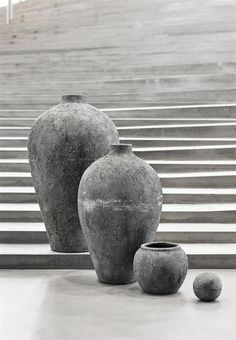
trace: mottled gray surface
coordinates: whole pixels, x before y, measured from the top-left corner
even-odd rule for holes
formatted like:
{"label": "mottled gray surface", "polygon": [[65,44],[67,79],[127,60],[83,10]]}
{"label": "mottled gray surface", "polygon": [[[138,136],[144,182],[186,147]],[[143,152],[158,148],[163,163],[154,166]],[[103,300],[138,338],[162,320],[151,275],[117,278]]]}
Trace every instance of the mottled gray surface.
{"label": "mottled gray surface", "polygon": [[113,145],[110,153],[106,156],[92,164],[85,172],[81,180],[79,191],[79,201],[78,201],[81,224],[88,243],[89,249],[95,269],[97,273],[99,281],[114,284],[123,284],[130,283],[135,281],[133,270],[133,256],[142,243],[153,240],[159,223],[161,211],[162,197],[162,191],[160,181],[155,171],[146,163],[132,153],[131,145],[122,144],[120,145]]}
{"label": "mottled gray surface", "polygon": [[193,283],[193,289],[195,294],[200,300],[205,301],[212,301],[216,299],[216,298],[220,296],[222,289],[222,283],[220,277],[213,273],[205,272],[197,275]]}
{"label": "mottled gray surface", "polygon": [[182,285],[188,270],[188,260],[186,254],[179,245],[167,242],[152,242],[154,243],[144,244],[136,253],[134,259],[134,271],[139,284],[145,293],[164,295],[176,293]]}
{"label": "mottled gray surface", "polygon": [[48,110],[37,119],[31,130],[28,143],[29,157],[33,181],[41,211],[46,228],[52,250],[63,252],[82,252],[87,250],[87,246],[80,226],[77,205],[77,201],[78,189],[81,177],[86,168],[94,161],[108,153],[110,150],[110,144],[115,143],[119,143],[118,133],[112,121],[102,112],[87,104],[85,100],[84,96],[75,96],[63,96],[62,103]]}

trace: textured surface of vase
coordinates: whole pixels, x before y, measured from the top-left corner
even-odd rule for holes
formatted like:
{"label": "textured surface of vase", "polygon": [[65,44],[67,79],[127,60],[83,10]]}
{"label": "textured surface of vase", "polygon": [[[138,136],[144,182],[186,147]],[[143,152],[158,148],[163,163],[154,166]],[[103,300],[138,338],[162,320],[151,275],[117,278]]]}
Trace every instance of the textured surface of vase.
{"label": "textured surface of vase", "polygon": [[134,259],[134,271],[139,284],[145,293],[163,295],[176,293],[181,286],[186,276],[188,268],[188,260],[186,254],[179,245],[168,242],[155,242],[151,243],[143,244],[136,253]]}
{"label": "textured surface of vase", "polygon": [[110,150],[110,144],[115,143],[119,143],[118,133],[116,128],[111,119],[101,111],[86,103],[86,98],[83,96],[67,95],[63,96],[60,104],[51,108],[40,116],[33,125],[29,136],[28,144],[29,158],[34,185],[50,244],[52,250],[62,252],[80,252],[87,251],[87,247],[85,239],[81,229],[78,213],[77,200],[79,184],[81,177],[87,167],[97,159],[107,154]]}
{"label": "textured surface of vase", "polygon": [[126,284],[135,282],[133,270],[133,258],[135,253],[142,243],[153,240],[159,223],[161,211],[162,197],[162,191],[160,181],[156,172],[145,162],[133,154],[132,149],[132,145],[122,144],[111,146],[111,153],[93,163],[85,172],[80,183],[78,199],[78,204],[82,228],[84,232],[95,269],[100,282],[115,284]]}

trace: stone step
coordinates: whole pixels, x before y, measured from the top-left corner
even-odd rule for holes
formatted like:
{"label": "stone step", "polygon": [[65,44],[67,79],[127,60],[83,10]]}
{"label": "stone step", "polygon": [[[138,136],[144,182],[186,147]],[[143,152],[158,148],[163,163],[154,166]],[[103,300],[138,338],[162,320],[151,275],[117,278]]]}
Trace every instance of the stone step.
{"label": "stone step", "polygon": [[166,241],[178,243],[232,243],[236,243],[236,224],[232,223],[233,224],[227,223],[224,224],[214,223],[161,223],[158,228],[156,240],[161,241]]}
{"label": "stone step", "polygon": [[[157,126],[159,125],[145,126],[123,127],[119,127],[118,130],[120,137],[161,137],[172,137],[178,138],[182,137],[187,138],[235,138],[236,130],[236,122],[229,122],[225,123],[221,123],[189,124],[180,124],[167,125]],[[0,128],[1,137],[9,136],[13,137],[20,136],[28,136],[30,131],[30,127],[17,127],[5,126]]]}
{"label": "stone step", "polygon": [[[225,188],[236,187],[236,171],[231,171],[205,172],[201,172],[177,173],[158,173],[163,187],[171,187],[175,188],[175,187],[206,188]],[[0,186],[10,186],[17,187],[26,186],[28,187],[33,185],[31,174],[30,172],[0,172]]]}
{"label": "stone step", "polygon": [[[169,160],[152,160],[147,162],[159,173],[173,173],[180,172],[184,173],[193,172],[203,172],[232,171],[236,171],[236,160],[206,160],[188,161],[190,160],[185,161],[173,160],[175,161]],[[11,159],[7,158],[5,159],[0,159],[0,172],[30,172],[30,168],[28,159]]]}
{"label": "stone step", "polygon": [[236,202],[236,189],[230,188],[163,188],[163,202],[166,204],[176,204],[176,203],[180,204],[184,203],[184,204],[207,203],[232,203]]}
{"label": "stone step", "polygon": [[[230,188],[163,188],[163,202],[167,204],[178,203],[182,204],[183,203],[189,204],[202,203],[232,203],[236,202],[236,189]],[[21,187],[6,186],[2,186],[0,189],[0,203],[37,203],[34,187],[29,187],[25,186]]]}
{"label": "stone step", "polygon": [[182,187],[191,188],[232,188],[236,187],[236,171],[223,171],[221,172],[203,172],[181,173],[159,173],[159,178],[160,176],[162,186],[165,188],[184,188]]}
{"label": "stone step", "polygon": [[[236,138],[163,138],[153,138],[131,137],[127,138],[123,137],[120,137],[120,142],[126,144],[132,144],[133,148],[139,148],[144,147],[142,148],[157,147],[169,147],[174,146],[172,147],[181,146],[196,146],[201,145],[205,146],[210,145],[219,145],[236,144]],[[5,141],[5,145],[1,145],[4,146],[8,146],[6,142]],[[11,145],[9,143],[9,147],[10,146],[13,146],[13,142]],[[22,144],[17,146],[23,146],[23,142]],[[0,146],[1,144],[1,139],[0,141]],[[26,146],[26,141],[25,144]]]}
{"label": "stone step", "polygon": [[26,186],[28,187],[33,185],[31,174],[30,172],[0,172],[0,186],[10,186],[17,187]]}
{"label": "stone step", "polygon": [[26,159],[28,156],[28,151],[26,147],[0,147],[0,159],[8,159],[6,158],[15,159]]}
{"label": "stone step", "polygon": [[[178,160],[151,160],[147,162],[155,169],[157,173],[175,173],[182,172],[180,173],[203,172],[209,172],[232,171],[236,171],[236,160],[197,160],[192,161],[186,160],[188,161]],[[1,162],[0,165],[1,168]]]}
{"label": "stone step", "polygon": [[60,253],[51,251],[49,244],[28,244],[14,243],[16,244],[8,243],[2,243],[0,246],[0,269],[73,269],[71,268],[80,269],[92,269],[93,267],[89,254],[90,253]]}
{"label": "stone step", "polygon": [[[180,118],[216,118],[220,117],[229,118],[236,118],[236,104],[231,103],[229,104],[188,105],[159,106],[153,106],[121,108],[103,108],[102,110],[112,118],[124,118],[128,117],[133,118]],[[28,118],[33,118],[37,117],[44,112],[44,109],[0,109],[0,117],[5,118],[11,117]]]}
{"label": "stone step", "polygon": [[[225,203],[227,204],[220,203],[216,203],[212,204],[208,203],[203,204],[164,204],[162,209],[161,222],[164,223],[215,223],[216,220],[218,224],[219,223],[234,223],[236,219],[236,203]],[[0,206],[0,222],[42,222],[40,211],[38,204],[30,203],[2,203]]]}
{"label": "stone step", "polygon": [[[91,269],[93,268],[89,253],[58,253],[51,251],[48,244],[6,244],[2,243],[0,247],[0,269],[70,269],[74,268],[79,269]],[[181,245],[187,254],[189,261],[189,268],[200,268],[205,269],[210,268],[214,269],[218,268],[231,269],[236,268],[236,244],[200,244],[202,243],[192,244],[185,243]]]}
{"label": "stone step", "polygon": [[[166,223],[161,223],[158,228],[157,234],[155,240],[168,241],[180,243],[236,243],[236,224],[218,224],[214,223],[210,224],[204,223]],[[2,222],[0,225],[0,243],[48,243],[44,223],[22,222]]]}
{"label": "stone step", "polygon": [[[141,138],[131,137],[127,138],[121,137],[119,142],[126,144],[132,144],[134,148],[145,147],[167,147],[174,146],[172,147],[181,146],[189,146],[206,145],[204,146],[211,145],[221,145],[236,144],[236,138],[177,138]],[[27,147],[28,137],[0,137],[0,147]]]}
{"label": "stone step", "polygon": [[5,186],[1,187],[0,188],[0,203],[37,203],[37,201],[35,191],[33,187],[10,187]]}
{"label": "stone step", "polygon": [[0,225],[0,243],[36,243],[48,243],[48,239],[46,233],[45,227],[43,223],[41,222],[1,222]]}
{"label": "stone step", "polygon": [[30,172],[30,168],[28,159],[0,159],[0,172]]}
{"label": "stone step", "polygon": [[[236,118],[226,118],[222,117],[214,118],[162,118],[164,117],[156,118],[132,118],[126,117],[128,118],[112,118],[114,124],[118,127],[142,126],[157,125],[165,125],[188,124],[197,124],[214,123],[218,123],[235,122]],[[0,118],[0,127],[31,127],[36,119],[34,118],[10,117],[4,118]]]}
{"label": "stone step", "polygon": [[158,160],[162,159],[169,160],[216,160],[231,160],[229,159],[236,160],[236,144],[232,145],[219,145],[197,146],[185,146],[150,148],[133,148],[134,153],[139,157],[146,160]]}
{"label": "stone step", "polygon": [[195,124],[189,125],[185,124],[171,125],[172,126],[167,125],[159,126],[155,125],[151,126],[122,127],[118,128],[119,135],[122,137],[169,137],[181,138],[179,137],[189,138],[235,138],[236,132],[236,123],[216,123],[212,124]]}
{"label": "stone step", "polygon": [[[230,160],[230,159],[234,160],[236,157],[236,144],[231,145],[218,145],[180,146],[163,147],[137,148],[133,148],[134,153],[139,157],[146,160],[157,160],[161,159],[170,160],[212,160]],[[0,159],[23,159],[28,157],[28,151],[26,147],[0,147]]]}
{"label": "stone step", "polygon": [[29,133],[31,128],[29,127],[0,127],[0,136],[3,137],[24,137],[28,136]]}
{"label": "stone step", "polygon": [[[27,143],[28,139],[27,137],[0,137],[0,147],[27,147]],[[223,141],[222,142],[223,144]]]}

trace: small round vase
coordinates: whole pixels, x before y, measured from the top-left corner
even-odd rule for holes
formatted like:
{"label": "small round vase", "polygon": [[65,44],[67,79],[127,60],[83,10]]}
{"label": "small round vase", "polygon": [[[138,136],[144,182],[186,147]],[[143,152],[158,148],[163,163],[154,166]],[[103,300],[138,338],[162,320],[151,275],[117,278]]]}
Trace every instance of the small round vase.
{"label": "small round vase", "polygon": [[181,286],[187,273],[188,267],[188,259],[185,253],[178,244],[167,242],[155,242],[143,244],[141,247],[136,253],[134,259],[134,272],[139,284],[144,292],[152,294],[163,295],[172,294],[177,292]]}
{"label": "small round vase", "polygon": [[110,143],[119,143],[119,139],[117,130],[113,122],[106,114],[87,103],[86,98],[82,95],[66,95],[62,97],[61,103],[51,108],[41,115],[36,120],[31,130],[28,141],[29,158],[34,186],[49,240],[51,249],[58,252],[83,252],[88,250],[87,245],[80,225],[78,213],[77,202],[78,190],[81,177],[87,167],[97,159],[107,154],[110,150]]}
{"label": "small round vase", "polygon": [[78,199],[79,214],[82,228],[84,232],[93,263],[99,280],[101,282],[112,284],[125,284],[132,283],[136,281],[133,270],[133,258],[135,253],[142,243],[153,240],[159,223],[161,211],[162,199],[162,191],[160,181],[156,172],[144,161],[133,154],[132,149],[132,145],[127,144],[111,145],[111,152],[106,156],[96,161],[85,171],[80,183]]}

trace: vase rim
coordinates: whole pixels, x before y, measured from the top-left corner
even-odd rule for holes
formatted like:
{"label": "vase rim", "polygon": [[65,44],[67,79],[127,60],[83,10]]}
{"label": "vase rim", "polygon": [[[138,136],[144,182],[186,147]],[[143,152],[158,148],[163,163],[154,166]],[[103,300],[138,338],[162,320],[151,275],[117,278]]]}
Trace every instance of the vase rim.
{"label": "vase rim", "polygon": [[162,241],[159,241],[155,242],[149,242],[141,245],[141,248],[145,250],[156,251],[171,251],[175,250],[180,249],[180,245],[176,243]]}
{"label": "vase rim", "polygon": [[66,94],[61,96],[61,103],[87,103],[87,100],[85,95],[81,94]]}

